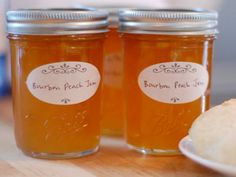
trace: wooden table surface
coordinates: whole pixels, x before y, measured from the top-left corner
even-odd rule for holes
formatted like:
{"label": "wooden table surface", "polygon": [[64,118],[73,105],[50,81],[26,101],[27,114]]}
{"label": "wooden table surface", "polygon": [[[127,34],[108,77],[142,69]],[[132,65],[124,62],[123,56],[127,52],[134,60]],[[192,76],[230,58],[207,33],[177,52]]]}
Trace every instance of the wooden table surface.
{"label": "wooden table surface", "polygon": [[71,160],[40,160],[31,158],[24,155],[16,148],[13,133],[13,127],[11,102],[10,98],[5,98],[0,101],[0,177],[220,177],[221,175],[203,167],[182,156],[173,156],[169,157],[161,156],[146,156],[133,151],[127,148],[124,141],[120,138],[110,138],[106,137],[102,138],[100,149],[98,153],[89,156]]}

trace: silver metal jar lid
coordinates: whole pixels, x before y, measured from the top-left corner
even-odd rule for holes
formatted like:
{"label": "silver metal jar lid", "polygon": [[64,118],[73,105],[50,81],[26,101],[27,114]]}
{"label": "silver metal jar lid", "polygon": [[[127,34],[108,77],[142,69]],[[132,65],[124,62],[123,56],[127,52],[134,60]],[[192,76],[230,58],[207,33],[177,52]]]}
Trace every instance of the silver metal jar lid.
{"label": "silver metal jar lid", "polygon": [[107,13],[103,11],[99,11],[92,9],[87,9],[82,8],[78,9],[30,9],[10,11],[7,12],[7,32],[11,34],[15,34],[38,35],[60,35],[77,34],[81,34],[100,33],[107,32],[108,21],[107,20]]}
{"label": "silver metal jar lid", "polygon": [[210,34],[214,34],[218,33],[217,28],[216,30],[217,24],[218,14],[214,11],[210,11],[202,9],[128,9],[119,12],[119,17],[120,23],[119,32],[130,33],[153,34],[167,34],[180,35],[184,34],[191,35]]}
{"label": "silver metal jar lid", "polygon": [[105,7],[101,8],[98,8],[108,13],[108,17],[109,27],[118,27],[119,25],[119,21],[118,12],[122,9],[124,8],[118,7]]}

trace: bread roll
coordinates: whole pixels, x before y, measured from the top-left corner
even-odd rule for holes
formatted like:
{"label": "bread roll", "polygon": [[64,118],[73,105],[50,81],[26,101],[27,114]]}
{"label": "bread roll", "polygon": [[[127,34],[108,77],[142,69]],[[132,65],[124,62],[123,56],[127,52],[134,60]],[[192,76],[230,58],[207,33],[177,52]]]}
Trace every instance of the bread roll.
{"label": "bread roll", "polygon": [[236,99],[232,99],[225,102],[221,105],[214,107],[208,111],[199,116],[194,122],[190,130],[189,131],[189,135],[193,142],[193,145],[199,155],[205,158],[215,161],[227,164],[236,165]]}

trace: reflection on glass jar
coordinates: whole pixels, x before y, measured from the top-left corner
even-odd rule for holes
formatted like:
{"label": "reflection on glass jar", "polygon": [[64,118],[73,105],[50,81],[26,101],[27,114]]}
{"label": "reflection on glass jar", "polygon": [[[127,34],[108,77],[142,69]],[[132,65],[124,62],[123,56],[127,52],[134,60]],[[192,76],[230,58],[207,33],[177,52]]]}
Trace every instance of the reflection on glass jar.
{"label": "reflection on glass jar", "polygon": [[[103,45],[105,37],[107,23],[106,18],[106,14],[102,12],[77,9],[64,10],[56,9],[54,10],[21,10],[8,12],[8,37],[10,41],[12,64],[12,79],[14,110],[15,128],[15,134],[18,147],[26,154],[34,157],[43,158],[67,158],[83,156],[95,152],[98,148],[100,133],[100,103],[101,99],[100,94],[101,90],[100,85],[103,55]],[[84,21],[89,22],[84,26]]]}
{"label": "reflection on glass jar", "polygon": [[121,41],[118,30],[118,18],[117,14],[118,8],[109,8],[104,10],[109,12],[109,29],[108,36],[105,42],[104,66],[103,79],[102,105],[102,130],[103,134],[110,135],[122,135],[123,133],[124,120],[123,99],[123,90],[122,86],[123,78],[123,61],[121,51]]}
{"label": "reflection on glass jar", "polygon": [[178,153],[178,143],[180,139],[187,135],[188,130],[196,117],[209,108],[210,102],[211,77],[213,42],[215,38],[217,21],[217,14],[214,12],[190,10],[127,10],[120,13],[121,27],[122,35],[124,46],[124,79],[126,110],[126,138],[129,145],[136,150],[146,154],[174,154]]}

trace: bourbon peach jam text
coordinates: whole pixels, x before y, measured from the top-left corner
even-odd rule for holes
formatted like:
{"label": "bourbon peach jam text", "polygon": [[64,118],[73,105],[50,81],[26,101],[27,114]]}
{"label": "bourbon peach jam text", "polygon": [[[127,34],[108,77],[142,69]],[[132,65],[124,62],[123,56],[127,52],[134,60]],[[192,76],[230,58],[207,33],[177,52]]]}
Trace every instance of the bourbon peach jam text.
{"label": "bourbon peach jam text", "polygon": [[58,91],[62,90],[67,91],[74,89],[79,89],[84,87],[88,87],[87,88],[92,86],[97,85],[97,82],[93,82],[89,80],[86,81],[77,83],[78,84],[71,84],[67,82],[61,87],[59,86],[54,86],[49,84],[45,85],[42,85],[35,82],[33,83],[32,88],[36,90],[37,89],[45,89],[49,91]]}
{"label": "bourbon peach jam text", "polygon": [[169,85],[163,84],[162,86],[162,83],[149,83],[146,79],[144,82],[144,87],[150,87],[162,89],[170,89],[172,88],[177,89],[186,88],[197,87],[204,86],[205,84],[205,83],[200,81],[197,79],[193,80],[190,84],[190,82],[182,82],[182,83],[178,81],[176,81],[172,84],[174,85]]}

